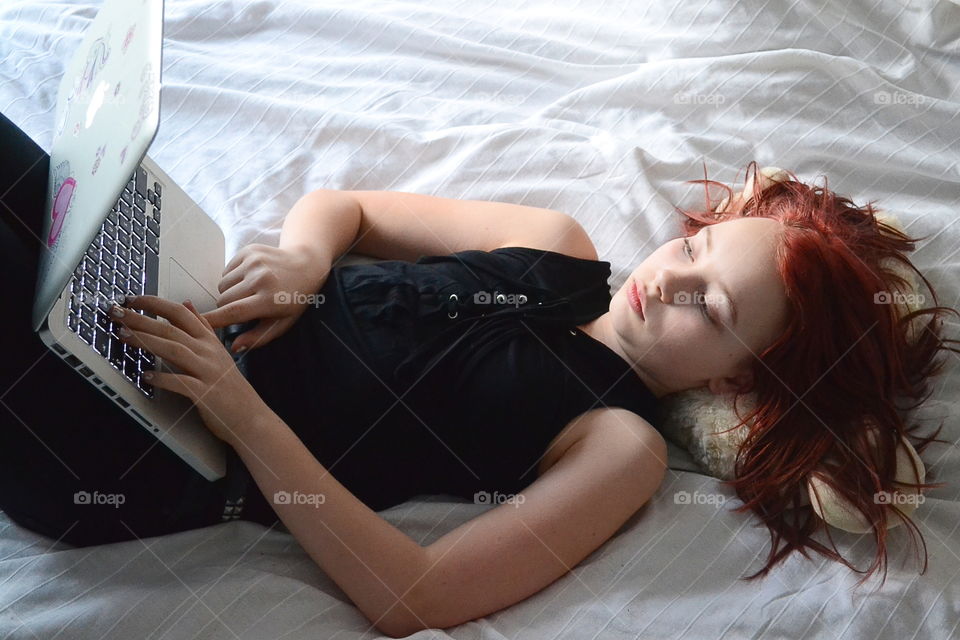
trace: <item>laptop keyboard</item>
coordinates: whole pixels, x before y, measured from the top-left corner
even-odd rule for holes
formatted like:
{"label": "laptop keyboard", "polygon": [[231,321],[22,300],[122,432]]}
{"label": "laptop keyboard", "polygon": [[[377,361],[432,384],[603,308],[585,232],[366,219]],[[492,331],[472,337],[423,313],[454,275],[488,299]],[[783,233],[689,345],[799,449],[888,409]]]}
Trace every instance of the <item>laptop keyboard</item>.
{"label": "laptop keyboard", "polygon": [[68,327],[95,350],[148,397],[154,398],[153,387],[142,378],[142,373],[155,368],[155,356],[147,351],[122,342],[118,336],[119,325],[110,319],[107,304],[121,295],[157,295],[159,260],[159,239],[162,189],[159,183],[154,182],[151,189],[147,184],[147,173],[142,167],[138,167],[110,212],[74,273],[71,283],[71,296],[67,319]]}

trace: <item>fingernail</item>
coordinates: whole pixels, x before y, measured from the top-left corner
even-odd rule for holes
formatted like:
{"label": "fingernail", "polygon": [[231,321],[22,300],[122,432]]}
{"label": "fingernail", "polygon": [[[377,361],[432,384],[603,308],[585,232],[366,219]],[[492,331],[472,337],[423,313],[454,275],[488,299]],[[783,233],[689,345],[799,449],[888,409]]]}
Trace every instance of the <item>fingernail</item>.
{"label": "fingernail", "polygon": [[118,333],[122,336],[127,337],[131,335],[131,334],[130,330],[125,327],[121,327]]}
{"label": "fingernail", "polygon": [[116,304],[121,305],[125,304],[126,298],[124,294],[120,294],[116,299]]}
{"label": "fingernail", "polygon": [[234,352],[238,354],[241,353],[247,349],[247,346],[245,345],[241,345],[240,347],[236,348]]}
{"label": "fingernail", "polygon": [[149,380],[153,378],[153,373],[149,371],[145,371],[147,372],[143,372],[142,377]]}
{"label": "fingernail", "polygon": [[187,299],[183,301],[184,306],[185,305],[192,305],[192,302],[188,299]]}
{"label": "fingernail", "polygon": [[122,317],[124,316],[124,312],[122,308],[121,307],[114,305],[111,310],[111,314],[115,316],[116,317]]}

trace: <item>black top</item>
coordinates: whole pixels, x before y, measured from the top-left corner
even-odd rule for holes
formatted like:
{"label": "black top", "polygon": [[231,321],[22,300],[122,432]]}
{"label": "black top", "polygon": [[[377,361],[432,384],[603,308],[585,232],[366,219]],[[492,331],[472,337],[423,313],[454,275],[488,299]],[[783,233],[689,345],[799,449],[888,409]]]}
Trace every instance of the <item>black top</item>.
{"label": "black top", "polygon": [[[536,469],[551,440],[577,416],[593,408],[619,405],[653,421],[656,399],[622,357],[602,343],[575,328],[608,311],[610,263],[576,258],[549,251],[510,246],[489,252],[470,250],[446,256],[421,257],[415,264],[399,260],[335,267],[319,292],[324,295],[284,335],[245,356],[248,379],[265,401],[296,433],[332,475],[374,510],[381,510],[423,493],[447,493],[473,500],[475,492],[516,494],[538,477]],[[255,485],[247,500],[264,502]]]}

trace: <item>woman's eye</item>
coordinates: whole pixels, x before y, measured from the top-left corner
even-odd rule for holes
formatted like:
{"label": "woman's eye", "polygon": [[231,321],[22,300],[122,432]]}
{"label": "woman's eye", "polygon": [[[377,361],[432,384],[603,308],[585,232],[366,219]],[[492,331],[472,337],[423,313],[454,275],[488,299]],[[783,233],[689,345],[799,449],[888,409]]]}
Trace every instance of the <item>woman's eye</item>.
{"label": "woman's eye", "polygon": [[[708,306],[703,296],[698,293],[694,294],[701,298],[701,301],[698,306],[700,307],[703,315],[710,323],[715,324],[714,320],[710,315]],[[691,261],[694,261],[693,258],[692,248],[687,237],[683,239],[685,251],[690,257]]]}

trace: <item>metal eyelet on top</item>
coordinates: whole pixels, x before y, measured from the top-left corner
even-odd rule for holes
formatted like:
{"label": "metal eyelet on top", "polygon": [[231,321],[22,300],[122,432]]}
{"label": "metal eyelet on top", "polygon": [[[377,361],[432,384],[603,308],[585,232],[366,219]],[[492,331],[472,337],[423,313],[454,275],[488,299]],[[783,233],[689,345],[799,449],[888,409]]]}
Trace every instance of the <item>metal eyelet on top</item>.
{"label": "metal eyelet on top", "polygon": [[[458,296],[454,293],[449,296],[449,301],[455,304],[458,302]],[[451,319],[455,319],[458,315],[458,311],[455,311],[451,314],[448,310],[448,317]]]}

